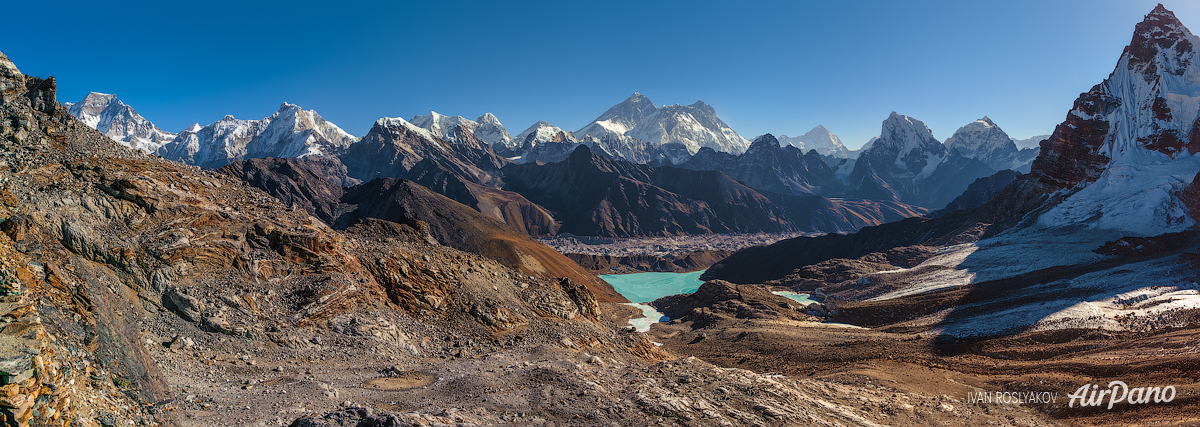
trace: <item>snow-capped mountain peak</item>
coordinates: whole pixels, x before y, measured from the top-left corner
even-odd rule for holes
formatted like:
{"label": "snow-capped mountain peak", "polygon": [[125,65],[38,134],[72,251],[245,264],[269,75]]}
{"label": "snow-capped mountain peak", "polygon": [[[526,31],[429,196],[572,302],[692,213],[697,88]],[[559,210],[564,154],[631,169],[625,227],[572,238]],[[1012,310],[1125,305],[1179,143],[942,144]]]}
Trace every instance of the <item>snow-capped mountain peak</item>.
{"label": "snow-capped mountain peak", "polygon": [[328,122],[314,111],[305,110],[297,105],[284,102],[270,117],[259,120],[242,120],[229,115],[207,126],[201,127],[195,124],[179,134],[177,138],[159,148],[156,153],[164,158],[207,167],[220,167],[232,161],[252,158],[275,157],[301,157],[319,155],[337,155],[358,139],[332,123]]}
{"label": "snow-capped mountain peak", "polygon": [[1072,195],[1039,218],[1041,224],[1049,226],[1085,226],[1147,236],[1183,230],[1196,223],[1178,194],[1191,183],[1200,167],[1200,127],[1200,55],[1195,48],[1200,42],[1171,12],[1159,5],[1135,26],[1132,38],[1109,77],[1078,98],[1062,125],[1058,126],[1033,164],[1031,173],[1047,191],[1063,191]]}
{"label": "snow-capped mountain peak", "polygon": [[427,115],[418,115],[407,121],[413,125],[426,129],[442,139],[448,141],[456,140],[455,128],[461,126],[465,131],[473,133],[478,126],[478,123],[465,118],[461,116],[448,116],[432,111]]}
{"label": "snow-capped mountain peak", "polygon": [[862,152],[858,164],[862,164],[862,159],[866,159],[871,163],[882,167],[886,165],[896,177],[919,180],[929,176],[946,157],[946,147],[934,137],[929,129],[922,121],[894,112],[882,123],[880,136],[870,147]]}
{"label": "snow-capped mountain peak", "polygon": [[494,147],[510,147],[514,146],[513,139],[508,132],[495,115],[489,112],[476,119],[478,125],[474,131],[475,136],[486,143]]}
{"label": "snow-capped mountain peak", "polygon": [[903,154],[915,149],[940,144],[933,136],[931,131],[922,121],[897,113],[893,111],[883,123],[880,138],[872,146],[879,147],[884,146],[896,149]]}
{"label": "snow-capped mountain peak", "polygon": [[664,106],[646,117],[632,129],[625,134],[660,147],[672,145],[677,148],[664,148],[663,152],[672,163],[680,164],[703,147],[708,147],[718,151],[731,153],[736,155],[744,152],[750,145],[750,141],[739,135],[717,116],[714,108],[700,101],[688,106],[682,106],[678,104]]}
{"label": "snow-capped mountain peak", "polygon": [[658,111],[657,107],[644,95],[635,92],[630,97],[608,109],[595,120],[574,133],[576,138],[582,139],[588,136],[598,140],[612,140],[619,139],[639,124],[642,120]]}
{"label": "snow-capped mountain peak", "polygon": [[527,149],[550,142],[578,142],[574,135],[544,121],[539,121],[516,136],[514,140],[523,147]]}
{"label": "snow-capped mountain peak", "polygon": [[424,129],[443,140],[453,142],[458,140],[457,129],[470,133],[489,145],[497,148],[504,147],[511,148],[514,144],[511,136],[497,118],[492,113],[486,113],[474,121],[467,119],[462,116],[448,116],[432,111],[427,115],[417,115],[407,122],[413,125]]}
{"label": "snow-capped mountain peak", "polygon": [[103,133],[119,143],[147,152],[153,152],[163,145],[175,139],[176,135],[162,130],[140,115],[135,110],[118,99],[115,95],[91,92],[82,101],[66,104],[68,112],[89,126]]}
{"label": "snow-capped mountain peak", "polygon": [[1017,155],[1016,145],[1008,135],[988,117],[984,117],[972,122],[958,129],[951,137],[946,140],[945,145],[948,150],[957,151],[962,157],[975,159],[979,160],[993,169],[998,170],[1013,168]]}
{"label": "snow-capped mountain peak", "polygon": [[710,147],[717,151],[741,154],[750,146],[750,141],[740,136],[716,116],[715,109],[700,100],[686,107],[678,104],[657,107],[644,95],[636,92],[628,98],[614,106],[574,134],[575,138],[595,145],[596,149],[614,156],[635,162],[642,162],[652,159],[665,157],[674,163],[686,161],[702,147]]}
{"label": "snow-capped mountain peak", "polygon": [[96,92],[91,92],[82,100],[78,102],[65,104],[68,108],[72,115],[89,126],[96,129],[101,119],[101,115],[105,110],[111,106],[118,108],[126,106],[112,94],[107,94]]}
{"label": "snow-capped mountain peak", "polygon": [[377,120],[374,125],[375,128],[394,129],[403,129],[416,134],[435,143],[440,137],[435,135],[432,131],[423,127],[414,124],[399,117],[384,117]]}

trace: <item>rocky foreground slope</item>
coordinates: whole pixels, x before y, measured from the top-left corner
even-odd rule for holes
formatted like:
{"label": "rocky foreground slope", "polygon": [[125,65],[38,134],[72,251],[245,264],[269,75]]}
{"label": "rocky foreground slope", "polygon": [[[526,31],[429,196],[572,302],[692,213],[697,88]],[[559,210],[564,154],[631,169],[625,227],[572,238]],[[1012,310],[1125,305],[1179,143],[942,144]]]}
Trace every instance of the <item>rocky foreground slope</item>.
{"label": "rocky foreground slope", "polygon": [[952,406],[943,396],[895,392],[822,381],[774,377],[672,356],[609,319],[624,306],[600,304],[587,288],[570,280],[546,280],[525,275],[486,258],[431,243],[423,222],[364,220],[339,233],[306,212],[227,176],[158,159],[119,145],[70,116],[54,99],[55,81],[24,76],[0,54],[0,203],[0,259],[5,287],[0,302],[0,416],[7,425],[343,425],[554,424],[611,425],[930,424],[972,416],[985,423],[1012,420],[1038,423],[1022,410],[990,412]]}

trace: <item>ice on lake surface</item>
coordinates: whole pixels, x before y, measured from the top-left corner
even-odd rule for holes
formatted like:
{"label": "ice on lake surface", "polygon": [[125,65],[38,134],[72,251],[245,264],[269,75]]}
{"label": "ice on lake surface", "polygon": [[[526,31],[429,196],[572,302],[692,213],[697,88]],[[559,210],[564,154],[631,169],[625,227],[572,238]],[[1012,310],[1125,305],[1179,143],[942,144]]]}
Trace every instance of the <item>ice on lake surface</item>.
{"label": "ice on lake surface", "polygon": [[652,323],[668,322],[670,319],[653,307],[648,304],[640,303],[629,303],[626,304],[642,310],[644,317],[631,319],[627,322],[639,332],[648,332]]}
{"label": "ice on lake surface", "polygon": [[785,297],[796,301],[804,304],[815,303],[819,302],[810,298],[810,294],[803,293],[799,293],[788,291],[774,291],[773,294]]}
{"label": "ice on lake surface", "polygon": [[666,296],[681,294],[689,294],[696,291],[703,282],[699,278],[703,271],[684,273],[653,272],[613,275],[604,275],[598,276],[614,287],[616,291],[633,303],[647,303],[659,298]]}

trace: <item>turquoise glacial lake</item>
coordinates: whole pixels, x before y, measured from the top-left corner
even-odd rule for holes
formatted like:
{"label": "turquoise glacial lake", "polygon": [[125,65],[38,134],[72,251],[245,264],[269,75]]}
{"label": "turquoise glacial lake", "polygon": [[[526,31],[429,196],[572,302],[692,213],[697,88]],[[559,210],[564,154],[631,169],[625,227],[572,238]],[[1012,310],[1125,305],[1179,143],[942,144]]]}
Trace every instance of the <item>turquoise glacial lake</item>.
{"label": "turquoise glacial lake", "polygon": [[600,275],[599,277],[614,287],[616,291],[634,303],[646,303],[665,296],[680,294],[689,294],[696,291],[703,282],[699,278],[703,271],[684,273],[653,272],[611,275]]}

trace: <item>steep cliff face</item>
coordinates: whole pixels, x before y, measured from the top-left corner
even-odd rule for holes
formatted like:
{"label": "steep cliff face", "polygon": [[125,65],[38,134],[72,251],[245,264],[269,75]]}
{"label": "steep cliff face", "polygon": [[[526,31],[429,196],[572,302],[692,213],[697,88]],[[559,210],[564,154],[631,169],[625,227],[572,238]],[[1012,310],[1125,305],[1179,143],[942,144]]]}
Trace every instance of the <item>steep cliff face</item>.
{"label": "steep cliff face", "polygon": [[5,391],[0,399],[0,419],[7,425],[51,425],[61,420],[110,421],[121,419],[153,424],[152,403],[174,396],[141,344],[137,329],[129,323],[129,292],[109,265],[134,261],[118,246],[98,246],[80,217],[103,211],[118,217],[137,208],[124,209],[96,198],[97,189],[79,195],[80,182],[74,177],[80,166],[99,156],[122,159],[144,159],[141,153],[120,146],[70,116],[65,108],[55,102],[55,79],[44,79],[24,75],[0,52],[0,165],[0,201],[4,205],[0,212],[0,283],[0,386]]}
{"label": "steep cliff face", "polygon": [[1195,83],[1200,76],[1200,55],[1194,47],[1200,40],[1178,21],[1174,14],[1159,5],[1135,27],[1132,39],[1109,78],[1078,98],[1064,121],[1042,145],[1041,153],[1034,162],[1030,174],[1048,191],[1066,190],[1070,194],[1059,206],[1042,216],[1041,223],[1048,225],[1083,225],[1090,228],[1114,230],[1146,236],[1183,230],[1196,222],[1177,195],[1191,176],[1200,165],[1190,154],[1200,152],[1200,115],[1191,96],[1199,86]]}

